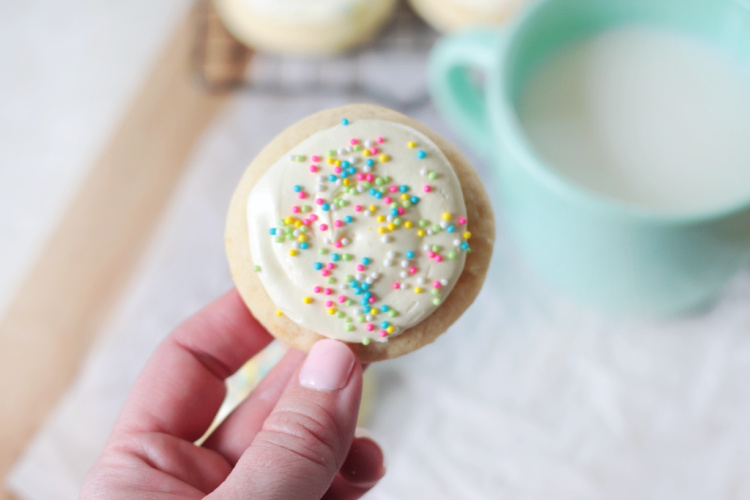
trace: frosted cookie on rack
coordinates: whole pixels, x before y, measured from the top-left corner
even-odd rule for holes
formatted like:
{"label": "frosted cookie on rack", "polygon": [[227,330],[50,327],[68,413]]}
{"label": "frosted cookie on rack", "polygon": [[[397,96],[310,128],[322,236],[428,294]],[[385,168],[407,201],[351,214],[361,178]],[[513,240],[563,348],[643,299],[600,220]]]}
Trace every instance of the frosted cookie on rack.
{"label": "frosted cookie on rack", "polygon": [[465,311],[479,292],[489,265],[494,239],[494,218],[486,191],[474,168],[452,145],[420,123],[388,109],[371,105],[351,105],[319,112],[288,128],[263,149],[244,173],[231,202],[226,229],[226,248],[234,283],[253,314],[275,337],[292,346],[306,351],[322,336],[349,342],[362,361],[377,361],[405,354],[435,340]]}
{"label": "frosted cookie on rack", "polygon": [[239,40],[252,48],[270,52],[315,55],[326,55],[339,53],[358,45],[372,38],[391,16],[397,4],[395,0],[214,0],[216,11],[229,31]]}
{"label": "frosted cookie on rack", "polygon": [[474,27],[490,27],[500,25],[505,22],[528,2],[528,0],[409,0],[412,7],[425,21],[437,30],[443,33],[448,33]]}

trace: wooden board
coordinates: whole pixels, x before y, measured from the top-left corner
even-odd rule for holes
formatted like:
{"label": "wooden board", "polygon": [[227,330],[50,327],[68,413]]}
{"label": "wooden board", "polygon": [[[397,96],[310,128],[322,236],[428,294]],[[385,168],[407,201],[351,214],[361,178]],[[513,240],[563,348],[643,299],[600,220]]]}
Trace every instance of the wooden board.
{"label": "wooden board", "polygon": [[[110,143],[105,147],[34,267],[18,291],[0,325],[0,477],[4,478],[26,444],[74,377],[90,343],[119,295],[171,192],[195,141],[220,108],[226,97],[206,94],[191,79],[190,61],[197,16],[204,5],[193,9],[172,38]],[[0,499],[14,498],[8,491],[2,491]],[[249,52],[245,51],[244,64],[249,60]],[[240,71],[236,64],[229,70]]]}

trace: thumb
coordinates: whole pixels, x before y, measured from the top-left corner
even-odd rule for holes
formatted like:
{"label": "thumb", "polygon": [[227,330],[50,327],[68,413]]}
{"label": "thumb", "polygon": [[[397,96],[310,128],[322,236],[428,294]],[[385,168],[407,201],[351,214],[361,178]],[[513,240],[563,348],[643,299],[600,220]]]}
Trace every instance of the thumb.
{"label": "thumb", "polygon": [[270,415],[248,449],[244,453],[227,479],[213,494],[218,498],[293,499],[320,499],[328,489],[345,460],[354,436],[362,388],[362,369],[352,351],[344,344],[335,340],[323,339],[314,345],[297,375],[293,377]]}

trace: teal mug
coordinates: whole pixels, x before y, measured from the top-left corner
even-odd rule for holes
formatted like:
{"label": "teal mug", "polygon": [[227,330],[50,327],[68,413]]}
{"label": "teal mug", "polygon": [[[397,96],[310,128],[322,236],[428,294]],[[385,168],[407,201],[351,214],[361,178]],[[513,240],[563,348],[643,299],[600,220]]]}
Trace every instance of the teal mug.
{"label": "teal mug", "polygon": [[681,215],[626,204],[589,190],[565,178],[539,158],[528,144],[518,120],[518,96],[531,71],[566,44],[629,23],[656,25],[693,33],[718,45],[743,62],[750,64],[750,5],[735,0],[542,0],[513,21],[509,27],[491,31],[471,31],[442,39],[432,51],[429,68],[432,97],[438,109],[470,146],[492,158],[497,183],[498,204],[511,237],[535,270],[553,286],[582,301],[615,313],[640,316],[662,316],[679,314],[710,304],[722,291],[728,281],[750,262],[750,200],[711,212]]}

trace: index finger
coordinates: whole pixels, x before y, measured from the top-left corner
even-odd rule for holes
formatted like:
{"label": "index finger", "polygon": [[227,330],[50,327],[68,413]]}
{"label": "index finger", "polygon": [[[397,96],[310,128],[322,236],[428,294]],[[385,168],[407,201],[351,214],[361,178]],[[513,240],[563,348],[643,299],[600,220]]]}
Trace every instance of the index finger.
{"label": "index finger", "polygon": [[125,432],[161,432],[194,442],[206,431],[216,414],[226,394],[224,380],[236,371],[248,360],[269,344],[272,338],[250,313],[237,291],[233,289],[178,326],[156,350],[137,380],[126,402],[112,435]]}

